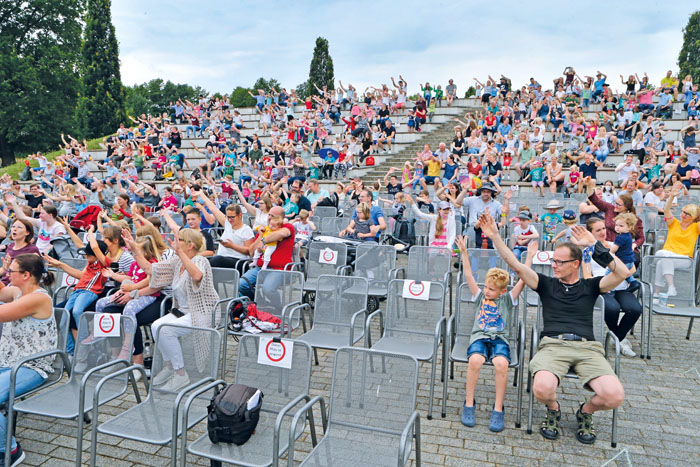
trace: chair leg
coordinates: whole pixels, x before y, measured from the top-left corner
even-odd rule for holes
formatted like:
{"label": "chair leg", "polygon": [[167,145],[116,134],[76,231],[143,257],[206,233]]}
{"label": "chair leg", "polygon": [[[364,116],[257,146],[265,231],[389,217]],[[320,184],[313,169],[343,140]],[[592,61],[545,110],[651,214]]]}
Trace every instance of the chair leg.
{"label": "chair leg", "polygon": [[[532,435],[532,429],[533,409],[533,405],[534,391],[530,390],[529,396],[528,413],[528,420],[527,433]],[[528,387],[531,387],[532,383],[532,376],[529,372],[528,377]]]}
{"label": "chair leg", "polygon": [[315,363],[318,367],[319,364],[319,360],[318,357],[317,350],[315,347],[313,350],[315,359]]}
{"label": "chair leg", "polygon": [[692,329],[694,321],[694,318],[690,318],[690,320],[687,333],[686,338],[688,341],[690,338],[690,336]]}
{"label": "chair leg", "polygon": [[617,444],[617,408],[613,410],[612,419],[612,427],[611,446],[612,448],[616,448]]}
{"label": "chair leg", "polygon": [[429,399],[429,407],[427,419],[432,421],[432,413],[433,405],[434,391],[435,377],[437,362],[437,356],[436,351],[433,356],[433,360],[432,364],[430,384]]}

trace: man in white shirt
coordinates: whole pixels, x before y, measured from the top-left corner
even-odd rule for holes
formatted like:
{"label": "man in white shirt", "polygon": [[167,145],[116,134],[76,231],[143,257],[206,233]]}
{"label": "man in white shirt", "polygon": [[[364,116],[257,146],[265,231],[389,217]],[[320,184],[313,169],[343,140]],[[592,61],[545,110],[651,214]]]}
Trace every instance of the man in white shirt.
{"label": "man in white shirt", "polygon": [[621,163],[616,167],[615,171],[617,175],[618,186],[622,186],[623,183],[629,178],[630,174],[634,171],[638,172],[638,168],[633,159],[633,155],[629,154],[625,156],[625,161]]}
{"label": "man in white shirt", "polygon": [[439,159],[441,163],[445,163],[451,153],[448,149],[447,151],[446,145],[443,141],[439,144],[439,148],[438,150],[435,154],[438,159]]}

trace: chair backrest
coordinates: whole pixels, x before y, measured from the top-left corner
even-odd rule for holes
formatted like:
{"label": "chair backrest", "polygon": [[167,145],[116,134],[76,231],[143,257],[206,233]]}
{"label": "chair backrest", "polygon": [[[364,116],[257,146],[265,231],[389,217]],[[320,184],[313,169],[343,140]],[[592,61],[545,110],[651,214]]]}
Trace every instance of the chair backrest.
{"label": "chair backrest", "polygon": [[[349,334],[353,315],[359,311],[366,309],[369,283],[364,277],[328,275],[323,275],[318,278],[316,290],[316,298],[314,302],[314,310],[313,329],[331,331],[336,334]],[[364,315],[355,321],[355,336],[360,336],[364,325]]]}
{"label": "chair backrest", "polygon": [[390,245],[379,245],[372,243],[362,243],[357,246],[356,251],[356,257],[354,265],[354,276],[366,278],[370,283],[388,283],[392,271],[396,266],[396,249]]}
{"label": "chair backrest", "polygon": [[319,217],[320,219],[329,218],[333,218],[337,216],[337,209],[332,206],[317,206],[314,210],[314,215]]}
{"label": "chair backrest", "polygon": [[[384,314],[385,326],[385,335],[393,337],[406,337],[410,339],[432,340],[435,330],[436,323],[444,316],[445,306],[445,288],[442,282],[437,282],[406,280],[395,279],[389,282],[386,310]],[[429,287],[427,300],[404,297],[404,291],[405,283],[412,285],[412,290],[421,286]],[[410,297],[410,293],[405,295]]]}
{"label": "chair backrest", "polygon": [[[240,274],[238,270],[234,268],[228,268],[212,267],[212,277],[214,286],[221,301],[227,298],[235,298],[238,294],[238,290]],[[224,314],[226,310],[226,303],[220,304],[218,312],[222,314],[218,317],[221,318],[217,321],[224,324],[226,321]]]}
{"label": "chair backrest", "polygon": [[662,291],[665,292],[667,288],[664,276],[667,272],[673,274],[673,282],[678,295],[668,297],[667,303],[677,307],[686,307],[695,306],[696,282],[696,265],[693,259],[686,257],[675,257],[657,256],[651,255],[642,258],[642,265],[641,272],[643,281],[649,283],[654,287],[657,285],[662,286]]}
{"label": "chair backrest", "polygon": [[296,271],[284,271],[278,270],[266,269],[259,271],[255,289],[255,304],[258,309],[274,315],[280,317],[285,306],[292,303],[301,303],[302,297],[304,280],[302,272]]}
{"label": "chair backrest", "polygon": [[[191,383],[208,379],[216,380],[218,374],[221,343],[221,335],[216,329],[195,327],[189,327],[168,323],[159,327],[157,334],[161,335],[169,329],[176,331],[185,331],[184,335],[180,335],[176,338],[184,356],[184,369]],[[151,370],[153,375],[157,375],[164,367],[163,356],[160,347],[164,341],[156,337]],[[175,399],[177,392],[163,391],[162,387],[152,386],[148,396],[160,399]],[[167,417],[172,414],[162,414]],[[182,334],[177,332],[175,334]]]}
{"label": "chair backrest", "polygon": [[[95,367],[114,360],[122,347],[129,348],[133,347],[134,330],[136,326],[136,321],[132,316],[122,315],[119,324],[120,331],[118,336],[106,337],[96,337],[94,331],[98,328],[108,332],[115,324],[109,314],[98,314],[91,312],[84,312],[81,316],[79,321],[77,337],[74,350],[73,369],[70,377],[72,381],[75,377],[79,381],[86,372]],[[121,379],[126,385],[126,374]],[[97,316],[102,317],[98,322]]]}
{"label": "chair backrest", "polygon": [[[418,363],[414,358],[408,355],[379,352],[373,350],[353,347],[346,347],[338,350],[335,354],[329,405],[329,430],[348,430],[375,431],[400,435],[415,410],[417,389]],[[370,370],[374,362],[374,370]]]}
{"label": "chair backrest", "polygon": [[352,217],[354,212],[358,201],[351,199],[347,199],[339,202],[338,209],[343,211],[343,217]]}
{"label": "chair backrest", "polygon": [[446,273],[451,272],[452,252],[445,248],[425,246],[427,247],[414,246],[409,249],[408,265],[406,271],[406,278],[410,279],[440,282],[444,282]]}
{"label": "chair backrest", "polygon": [[500,268],[507,271],[508,269],[507,265],[498,253],[498,251],[493,249],[467,248],[467,250],[473,275],[477,283],[482,284],[485,282],[486,275],[489,269],[494,268]]}
{"label": "chair backrest", "polygon": [[341,230],[345,229],[349,224],[352,218],[348,217],[327,217],[321,219],[320,233],[324,235],[334,236],[338,236]]}
{"label": "chair backrest", "polygon": [[260,389],[264,395],[264,401],[261,411],[277,413],[291,401],[301,395],[309,394],[312,349],[308,344],[300,341],[292,341],[282,340],[286,347],[293,346],[291,368],[285,368],[258,363],[258,357],[260,337],[252,335],[243,335],[240,339],[238,346],[237,359],[234,382],[238,384],[245,384]]}
{"label": "chair backrest", "polygon": [[336,243],[312,241],[309,246],[308,257],[306,264],[306,280],[314,279],[322,275],[335,275],[337,268],[347,265],[347,245],[343,243]]}
{"label": "chair backrest", "polygon": [[[453,326],[453,332],[455,336],[470,338],[475,320],[477,319],[479,310],[477,306],[477,301],[472,300],[472,294],[467,284],[462,284],[458,290],[456,311]],[[513,344],[517,337],[519,314],[519,306],[514,306],[510,320],[509,339]],[[511,292],[512,288],[510,285],[507,289],[507,293]],[[512,345],[511,349],[516,349]]]}

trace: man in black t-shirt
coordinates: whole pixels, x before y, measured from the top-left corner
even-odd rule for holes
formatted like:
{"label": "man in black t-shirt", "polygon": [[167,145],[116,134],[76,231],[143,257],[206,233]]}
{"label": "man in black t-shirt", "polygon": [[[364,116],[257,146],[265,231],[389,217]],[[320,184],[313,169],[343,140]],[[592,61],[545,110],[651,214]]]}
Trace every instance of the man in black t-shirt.
{"label": "man in black t-shirt", "polygon": [[40,186],[39,184],[32,184],[30,187],[30,193],[26,193],[16,192],[16,196],[24,199],[27,201],[27,205],[31,207],[36,212],[41,205],[43,201],[46,197],[41,193]]}
{"label": "man in black t-shirt", "polygon": [[554,277],[549,277],[535,272],[529,267],[519,262],[513,253],[499,236],[497,224],[486,212],[480,219],[481,231],[491,240],[501,256],[526,284],[539,294],[542,305],[543,326],[537,352],[530,362],[529,369],[534,376],[532,388],[535,397],[547,406],[547,415],[539,431],[546,439],[556,439],[559,435],[560,408],[557,399],[556,390],[561,380],[571,368],[577,373],[585,388],[595,393],[590,401],[582,404],[576,414],[578,423],[576,438],[584,444],[592,444],[596,437],[592,424],[592,414],[599,410],[609,410],[617,408],[624,400],[624,389],[607,361],[602,344],[595,339],[593,327],[593,310],[597,297],[614,289],[630,274],[628,269],[601,244],[596,244],[595,238],[582,226],[572,226],[572,234],[580,245],[597,245],[593,260],[612,271],[608,276],[585,279],[579,278],[579,270],[582,260],[582,248],[572,243],[560,243],[555,247],[552,263]]}

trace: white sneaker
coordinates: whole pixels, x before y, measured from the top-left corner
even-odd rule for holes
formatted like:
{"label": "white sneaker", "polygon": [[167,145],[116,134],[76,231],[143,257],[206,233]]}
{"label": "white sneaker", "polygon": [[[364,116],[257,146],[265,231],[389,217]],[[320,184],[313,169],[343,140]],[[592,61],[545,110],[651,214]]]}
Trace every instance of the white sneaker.
{"label": "white sneaker", "polygon": [[190,380],[187,374],[182,375],[175,373],[169,381],[164,385],[160,388],[164,391],[168,391],[175,392],[182,388],[190,383]]}
{"label": "white sneaker", "polygon": [[620,348],[621,354],[627,357],[635,357],[636,353],[632,350],[632,346],[628,339],[626,338],[620,342]]}
{"label": "white sneaker", "polygon": [[173,376],[174,372],[171,367],[164,367],[152,380],[152,385],[157,386],[162,385],[169,381],[172,376]]}
{"label": "white sneaker", "polygon": [[673,296],[677,296],[677,291],[675,287],[674,286],[670,286],[668,289],[667,294],[669,297]]}

